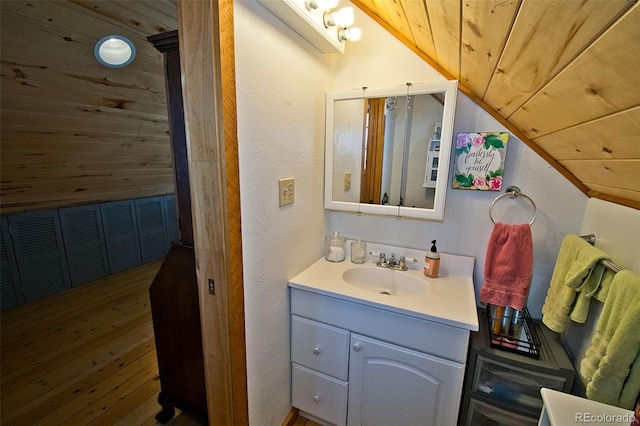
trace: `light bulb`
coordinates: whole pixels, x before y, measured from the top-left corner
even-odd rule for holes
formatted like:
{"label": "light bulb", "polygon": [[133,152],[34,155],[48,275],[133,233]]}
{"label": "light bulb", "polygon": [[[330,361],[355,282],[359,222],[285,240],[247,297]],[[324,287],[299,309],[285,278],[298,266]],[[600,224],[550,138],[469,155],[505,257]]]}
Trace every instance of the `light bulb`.
{"label": "light bulb", "polygon": [[350,41],[354,42],[359,40],[361,37],[361,29],[357,27],[352,27],[348,28],[344,28],[339,30],[338,33],[339,39],[342,41]]}
{"label": "light bulb", "polygon": [[324,23],[326,28],[333,26],[345,27],[349,27],[353,24],[355,19],[353,9],[352,7],[344,7],[337,11],[331,12],[325,12],[324,17]]}
{"label": "light bulb", "polygon": [[122,67],[127,65],[135,58],[135,48],[132,42],[125,37],[119,36],[107,36],[97,42],[94,48],[94,54],[97,60],[102,64],[108,67]]}

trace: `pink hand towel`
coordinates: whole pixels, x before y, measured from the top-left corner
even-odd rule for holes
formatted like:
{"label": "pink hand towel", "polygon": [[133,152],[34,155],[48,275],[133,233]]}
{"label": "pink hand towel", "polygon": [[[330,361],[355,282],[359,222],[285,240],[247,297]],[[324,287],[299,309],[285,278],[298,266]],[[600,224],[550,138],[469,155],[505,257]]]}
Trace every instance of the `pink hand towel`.
{"label": "pink hand towel", "polygon": [[531,278],[533,259],[533,249],[531,232],[529,224],[510,225],[496,222],[488,243],[484,269],[484,283],[479,295],[482,302],[500,306],[509,306],[515,309],[523,309],[528,295]]}

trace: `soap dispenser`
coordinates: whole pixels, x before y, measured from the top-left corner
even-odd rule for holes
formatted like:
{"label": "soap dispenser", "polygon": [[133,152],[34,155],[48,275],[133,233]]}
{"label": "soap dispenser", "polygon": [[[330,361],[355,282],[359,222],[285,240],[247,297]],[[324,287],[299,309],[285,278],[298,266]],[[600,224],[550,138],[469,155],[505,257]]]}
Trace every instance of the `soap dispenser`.
{"label": "soap dispenser", "polygon": [[431,249],[425,253],[424,275],[433,278],[437,278],[439,273],[440,255],[437,251],[436,244],[436,240],[433,240]]}
{"label": "soap dispenser", "polygon": [[341,236],[339,231],[333,231],[330,235],[326,236],[325,241],[325,259],[330,262],[335,262],[333,263],[341,262],[345,260],[346,245],[346,238],[343,236]]}

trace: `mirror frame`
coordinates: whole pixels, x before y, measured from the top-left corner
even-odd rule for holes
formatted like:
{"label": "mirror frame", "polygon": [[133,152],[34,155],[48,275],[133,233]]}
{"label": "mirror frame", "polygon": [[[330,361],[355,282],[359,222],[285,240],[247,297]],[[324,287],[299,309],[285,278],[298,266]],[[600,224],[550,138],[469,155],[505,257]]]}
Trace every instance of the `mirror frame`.
{"label": "mirror frame", "polygon": [[[357,90],[327,93],[326,102],[325,155],[325,191],[324,208],[328,210],[341,211],[432,220],[443,220],[449,176],[449,169],[453,137],[453,128],[458,84],[456,80],[412,85],[408,88],[400,86],[388,88]],[[435,188],[434,205],[432,209],[337,201],[332,200],[333,188],[333,174],[335,105],[336,101],[398,96],[428,94],[432,93],[445,93],[445,101],[443,109],[440,155],[437,172],[438,177]]]}

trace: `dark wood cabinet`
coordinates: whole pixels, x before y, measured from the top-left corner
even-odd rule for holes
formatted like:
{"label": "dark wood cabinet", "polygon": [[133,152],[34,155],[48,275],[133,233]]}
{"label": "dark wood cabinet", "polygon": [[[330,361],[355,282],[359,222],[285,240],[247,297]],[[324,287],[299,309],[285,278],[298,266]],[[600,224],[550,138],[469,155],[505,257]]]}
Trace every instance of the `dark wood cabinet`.
{"label": "dark wood cabinet", "polygon": [[180,240],[174,241],[149,289],[161,388],[158,401],[163,408],[155,419],[164,424],[173,418],[176,407],[207,424],[207,404],[199,303],[194,250],[188,165],[180,73],[180,60],[177,30],[147,37],[164,56],[168,111],[173,159]]}
{"label": "dark wood cabinet", "polygon": [[169,127],[173,162],[174,178],[180,234],[180,240],[188,244],[193,245],[193,233],[191,207],[190,188],[187,151],[181,78],[181,71],[178,38],[177,30],[149,36],[148,40],[164,55],[165,77]]}
{"label": "dark wood cabinet", "polygon": [[158,398],[163,410],[155,417],[159,422],[165,423],[174,416],[174,406],[207,423],[207,407],[198,294],[196,282],[195,255],[193,247],[174,242],[150,288],[150,297],[161,386],[161,391]]}

